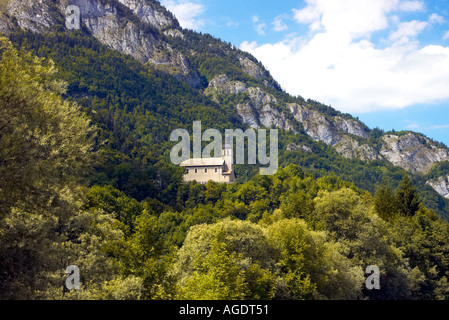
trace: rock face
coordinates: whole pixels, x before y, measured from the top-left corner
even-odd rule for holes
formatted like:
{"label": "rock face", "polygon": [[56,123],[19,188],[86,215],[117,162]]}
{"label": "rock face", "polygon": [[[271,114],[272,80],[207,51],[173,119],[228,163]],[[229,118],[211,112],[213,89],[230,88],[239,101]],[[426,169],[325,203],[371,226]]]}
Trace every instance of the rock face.
{"label": "rock face", "polygon": [[201,81],[199,73],[192,68],[188,59],[182,54],[173,50],[170,45],[166,44],[164,49],[160,49],[158,48],[148,60],[147,62],[153,66],[158,69],[168,73],[194,87],[199,87]]}
{"label": "rock face", "polygon": [[286,148],[287,151],[300,151],[307,152],[311,153],[312,151],[312,150],[309,146],[305,145],[298,145],[294,143],[290,143]]}
{"label": "rock face", "polygon": [[245,92],[247,89],[246,85],[242,82],[238,81],[230,81],[225,74],[220,74],[210,81],[208,87],[205,91],[205,95],[214,95],[212,96],[221,95],[233,95],[237,94],[241,92]]}
{"label": "rock face", "polygon": [[380,158],[379,152],[374,148],[365,143],[366,144],[362,144],[349,136],[344,136],[342,140],[341,140],[334,146],[337,151],[345,157],[348,158],[353,159],[357,158],[366,161],[376,160]]}
{"label": "rock face", "polygon": [[423,172],[429,169],[432,164],[440,161],[449,160],[449,150],[436,147],[431,141],[424,137],[418,138],[418,135],[413,133],[409,133],[404,135],[387,135],[382,137],[383,142],[382,146],[381,153],[387,160],[412,172]]}
{"label": "rock face", "polygon": [[345,119],[341,117],[338,116],[334,118],[334,122],[337,128],[338,128],[344,132],[357,136],[362,138],[367,139],[369,138],[369,132],[366,127],[362,125],[362,123],[354,119]]}
{"label": "rock face", "polygon": [[337,127],[330,121],[320,113],[307,107],[296,104],[290,104],[289,108],[294,117],[297,121],[301,122],[306,133],[315,140],[322,141],[329,145],[334,145],[340,141],[342,137]]}
{"label": "rock face", "polygon": [[34,32],[45,32],[48,28],[61,22],[63,17],[60,14],[58,17],[51,14],[52,10],[48,2],[44,1],[22,0],[24,1],[11,1],[8,6],[7,10],[10,15],[15,17],[19,26],[23,29],[30,30]]}
{"label": "rock face", "polygon": [[230,81],[226,75],[222,74],[211,80],[207,89],[205,90],[205,94],[212,96],[216,100],[219,95],[234,95],[242,93],[246,96],[245,102],[237,103],[235,107],[243,122],[254,128],[257,128],[261,126],[282,128],[282,129],[295,131],[293,123],[287,118],[286,114],[281,112],[278,107],[278,101],[274,96],[264,91],[258,87],[248,87],[243,82],[237,81]]}
{"label": "rock face", "polygon": [[353,119],[344,119],[340,117],[333,117],[333,119],[329,119],[317,111],[305,106],[296,104],[289,104],[288,106],[295,119],[301,122],[306,133],[314,139],[322,141],[329,145],[335,145],[341,141],[345,134],[350,134],[358,136],[365,139],[368,139],[369,133],[367,129],[359,122]]}
{"label": "rock face", "polygon": [[[122,53],[131,55],[142,63],[148,63],[159,69],[167,72],[195,87],[199,87],[200,79],[198,72],[192,69],[187,58],[179,52],[174,52],[168,43],[163,41],[160,31],[165,35],[183,37],[178,21],[156,1],[134,0],[105,1],[101,0],[57,0],[53,2],[48,1],[16,0],[10,3],[7,10],[10,15],[15,16],[20,27],[35,32],[48,32],[53,25],[65,25],[65,10],[68,5],[75,5],[80,8],[81,20],[88,32],[102,43]],[[6,24],[1,30],[7,32]]]}
{"label": "rock face", "polygon": [[178,22],[166,9],[154,2],[150,2],[143,0],[119,0],[119,2],[131,9],[131,10],[140,20],[153,26],[159,30],[168,29],[177,29],[180,27]]}
{"label": "rock face", "polygon": [[119,8],[106,3],[104,4],[99,1],[91,0],[72,0],[71,3],[78,6],[81,12],[82,21],[87,27],[91,34],[101,42],[120,52],[131,55],[135,58],[144,63],[148,61],[154,54],[157,46],[160,40],[157,34],[153,32],[146,33],[135,23],[124,18],[118,11]]}
{"label": "rock face", "polygon": [[262,69],[259,65],[252,61],[248,58],[239,57],[239,61],[244,71],[249,75],[257,79],[261,79],[267,76],[267,72]]}
{"label": "rock face", "polygon": [[434,180],[430,180],[426,182],[428,184],[434,188],[439,194],[448,199],[449,199],[449,176],[445,176],[447,177],[439,177],[438,179]]}

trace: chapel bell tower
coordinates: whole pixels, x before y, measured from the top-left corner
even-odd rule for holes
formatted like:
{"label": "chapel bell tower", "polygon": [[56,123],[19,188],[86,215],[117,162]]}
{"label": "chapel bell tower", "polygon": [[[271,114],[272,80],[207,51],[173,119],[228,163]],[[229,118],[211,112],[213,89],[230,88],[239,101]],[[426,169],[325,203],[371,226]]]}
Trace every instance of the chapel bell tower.
{"label": "chapel bell tower", "polygon": [[225,143],[222,152],[222,159],[225,160],[225,164],[227,167],[227,171],[233,171],[233,161],[234,157],[233,152],[233,147],[232,138],[230,135],[226,135],[225,138]]}

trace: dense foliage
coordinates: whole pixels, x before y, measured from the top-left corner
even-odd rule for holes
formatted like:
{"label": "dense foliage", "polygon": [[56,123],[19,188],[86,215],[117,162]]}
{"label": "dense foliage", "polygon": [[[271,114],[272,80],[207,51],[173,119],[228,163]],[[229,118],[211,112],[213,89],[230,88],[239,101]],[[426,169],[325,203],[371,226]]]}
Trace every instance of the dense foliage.
{"label": "dense foliage", "polygon": [[[103,46],[95,39],[80,32],[40,34],[20,30],[9,37],[17,47],[54,61],[59,71],[59,76],[68,83],[66,97],[72,101],[76,101],[100,129],[96,147],[102,153],[95,165],[96,171],[89,175],[90,185],[111,185],[139,201],[149,198],[155,198],[167,204],[173,205],[177,189],[181,182],[182,172],[173,166],[169,159],[169,151],[172,145],[169,140],[170,132],[179,127],[192,132],[192,122],[201,118],[203,130],[212,127],[221,131],[230,128],[247,128],[235,111],[234,105],[242,98],[238,95],[217,103],[202,93],[202,89],[196,89],[159,70],[143,65],[134,59]],[[280,131],[280,165],[297,164],[318,178],[331,172],[372,193],[383,180],[389,180],[394,187],[398,185],[406,171],[385,161],[366,162],[356,159],[346,159],[324,143],[315,141],[303,133],[296,134]],[[185,31],[185,39],[170,38],[174,47],[183,48],[189,58],[207,80],[220,73],[226,72],[229,76],[249,84],[261,86],[276,97],[281,104],[290,102],[305,103],[301,98],[294,98],[276,89],[276,84],[273,79],[270,87],[244,73],[236,64],[237,56],[248,55],[208,35],[201,35],[191,31]],[[445,218],[447,202],[425,183],[418,183],[425,205]],[[258,167],[244,165],[236,167],[238,182],[245,182],[258,172]],[[335,115],[333,109],[313,101],[308,101],[314,108],[318,108],[326,116]],[[291,142],[309,147],[311,152],[286,150]],[[382,132],[374,128],[371,132],[370,142],[375,148]],[[187,54],[194,49],[195,55]],[[337,113],[343,117],[350,116]]]}
{"label": "dense foliage", "polygon": [[[102,46],[96,40],[81,33],[42,35],[20,31],[9,36],[15,47],[4,38],[0,39],[0,203],[0,298],[5,299],[420,299],[449,299],[448,271],[449,223],[440,217],[446,210],[446,203],[430,189],[414,184],[419,177],[409,177],[405,171],[383,161],[365,162],[345,159],[323,143],[314,141],[306,135],[280,131],[281,167],[273,176],[258,176],[256,166],[238,166],[238,184],[182,183],[182,171],[168,161],[169,133],[176,128],[191,129],[192,122],[200,118],[204,129],[245,128],[234,109],[232,100],[219,104],[170,75],[139,63],[133,59]],[[221,65],[236,79],[247,77],[219,50],[207,52],[208,42],[219,46],[222,42],[188,33],[199,53],[193,61],[207,81],[220,70],[215,66]],[[81,289],[67,292],[63,288],[65,267],[76,264],[81,270]],[[365,268],[375,264],[381,271],[381,290],[368,290],[365,286]],[[313,152],[286,151],[290,142],[309,146]],[[330,117],[333,109],[308,101]],[[278,98],[286,103],[290,98],[277,91]],[[371,130],[373,145],[381,133]],[[436,170],[447,172],[442,163]]]}

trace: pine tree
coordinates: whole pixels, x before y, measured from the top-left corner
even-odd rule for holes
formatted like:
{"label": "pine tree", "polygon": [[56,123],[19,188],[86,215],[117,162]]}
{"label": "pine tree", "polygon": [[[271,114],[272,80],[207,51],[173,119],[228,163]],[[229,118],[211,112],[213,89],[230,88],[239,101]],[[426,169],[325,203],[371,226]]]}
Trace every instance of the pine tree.
{"label": "pine tree", "polygon": [[411,180],[409,176],[405,175],[402,180],[396,192],[396,203],[399,213],[404,216],[414,216],[419,209],[421,201],[418,193],[416,189],[413,185]]}
{"label": "pine tree", "polygon": [[374,196],[374,202],[376,211],[381,218],[385,220],[388,220],[396,214],[397,210],[397,205],[394,191],[388,183],[384,181],[377,189]]}

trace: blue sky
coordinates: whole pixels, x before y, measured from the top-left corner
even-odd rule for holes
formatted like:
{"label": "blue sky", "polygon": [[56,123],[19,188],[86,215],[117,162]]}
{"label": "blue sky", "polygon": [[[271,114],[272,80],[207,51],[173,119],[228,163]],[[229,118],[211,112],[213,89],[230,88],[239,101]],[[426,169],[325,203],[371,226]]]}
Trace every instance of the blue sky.
{"label": "blue sky", "polygon": [[284,0],[280,1],[262,0],[162,0],[163,4],[176,15],[183,27],[210,34],[252,53],[259,59],[288,93],[316,100],[358,117],[370,127],[377,127],[387,130],[411,130],[422,132],[431,138],[449,145],[449,0]]}

